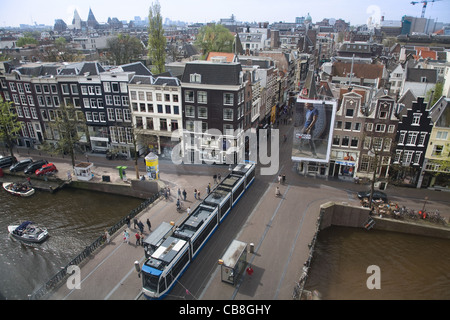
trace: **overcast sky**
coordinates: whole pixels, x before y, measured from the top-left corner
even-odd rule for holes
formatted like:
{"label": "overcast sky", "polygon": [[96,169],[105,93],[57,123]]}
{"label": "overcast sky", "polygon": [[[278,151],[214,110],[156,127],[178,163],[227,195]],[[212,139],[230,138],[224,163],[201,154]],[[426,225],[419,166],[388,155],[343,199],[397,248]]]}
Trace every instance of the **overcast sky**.
{"label": "overcast sky", "polygon": [[[218,21],[222,18],[229,18],[233,13],[237,21],[254,21],[259,22],[266,21],[270,23],[278,21],[294,22],[296,17],[305,16],[309,13],[315,23],[325,18],[341,18],[353,25],[364,24],[371,15],[378,19],[384,14],[385,20],[400,20],[404,14],[420,18],[423,4],[412,5],[410,0],[243,0],[160,0],[162,18],[191,22],[203,22]],[[90,7],[99,23],[106,22],[109,17],[116,17],[120,20],[133,20],[135,16],[147,17],[150,5],[157,0],[62,0],[56,1],[38,0],[0,0],[0,27],[11,26],[19,26],[19,24],[44,24],[53,26],[55,19],[62,19],[70,25],[76,8],[82,20],[86,21]],[[450,22],[450,0],[437,0],[433,3],[428,1],[425,17],[435,19],[441,22]]]}

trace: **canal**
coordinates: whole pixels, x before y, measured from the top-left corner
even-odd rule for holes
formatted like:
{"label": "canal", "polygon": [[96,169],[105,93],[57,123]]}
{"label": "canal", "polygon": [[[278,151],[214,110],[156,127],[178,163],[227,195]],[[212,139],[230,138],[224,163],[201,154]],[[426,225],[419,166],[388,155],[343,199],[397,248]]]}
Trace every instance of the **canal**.
{"label": "canal", "polygon": [[[320,292],[322,299],[329,300],[375,300],[379,299],[394,300],[450,300],[450,240],[375,230],[366,231],[364,229],[334,226],[321,231],[318,236],[310,271],[305,289],[311,291],[316,289]],[[368,289],[366,282],[374,273],[367,273],[367,268],[373,265],[378,266],[380,273],[380,289]]]}
{"label": "canal", "polygon": [[[0,215],[0,297],[8,299],[27,299],[27,295],[37,289],[100,235],[108,228],[115,224],[141,203],[142,199],[107,194],[103,193],[69,188],[65,188],[53,194],[46,192],[38,191],[32,196],[28,198],[14,197],[2,189],[0,193],[1,214]],[[31,220],[48,228],[50,238],[40,244],[26,244],[9,236],[7,226],[17,221]]]}

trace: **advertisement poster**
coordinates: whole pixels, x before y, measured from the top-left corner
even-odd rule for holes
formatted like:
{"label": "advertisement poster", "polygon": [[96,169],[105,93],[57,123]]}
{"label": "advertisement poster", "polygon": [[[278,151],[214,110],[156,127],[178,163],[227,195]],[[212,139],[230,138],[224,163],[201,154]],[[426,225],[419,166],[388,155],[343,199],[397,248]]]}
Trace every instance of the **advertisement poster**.
{"label": "advertisement poster", "polygon": [[311,100],[298,98],[294,106],[293,115],[294,132],[292,154],[292,160],[298,162],[302,161],[319,162],[329,162],[336,109],[336,102],[332,101]]}

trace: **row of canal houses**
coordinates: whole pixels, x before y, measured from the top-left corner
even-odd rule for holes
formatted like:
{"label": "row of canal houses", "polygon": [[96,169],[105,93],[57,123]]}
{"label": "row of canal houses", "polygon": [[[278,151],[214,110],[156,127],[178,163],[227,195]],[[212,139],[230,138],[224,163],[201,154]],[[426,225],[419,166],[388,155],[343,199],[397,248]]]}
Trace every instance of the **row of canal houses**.
{"label": "row of canal houses", "polygon": [[[88,133],[82,135],[83,151],[104,152],[109,149],[130,156],[134,153],[133,140],[136,136],[138,153],[143,154],[151,151],[168,158],[176,146],[181,145],[181,153],[192,161],[203,160],[226,161],[228,147],[243,149],[245,145],[241,131],[252,130],[271,122],[278,106],[288,103],[290,87],[287,82],[300,83],[298,72],[293,71],[295,79],[280,81],[280,71],[272,58],[228,55],[219,53],[203,61],[186,62],[177,77],[171,74],[153,75],[141,62],[114,67],[105,67],[96,62],[64,63],[40,63],[15,66],[5,62],[0,69],[0,95],[7,101],[12,101],[22,127],[21,137],[17,142],[19,147],[38,148],[45,141],[51,142],[58,139],[58,133],[51,130],[49,123],[57,117],[60,104],[73,105],[86,120]],[[443,96],[433,106],[409,89],[396,98],[379,84],[369,89],[363,86],[335,84],[330,81],[318,81],[311,70],[303,83],[309,89],[307,99],[337,100],[337,109],[333,131],[330,163],[300,163],[299,168],[304,174],[345,179],[372,177],[375,168],[380,180],[393,180],[416,187],[446,186],[448,180],[449,134],[449,99]],[[226,135],[220,141],[207,132],[215,128]],[[286,75],[292,72],[284,69]],[[191,134],[181,134],[182,130]]]}
{"label": "row of canal houses", "polygon": [[[39,149],[45,140],[50,143],[59,140],[58,132],[50,125],[58,116],[61,105],[72,105],[77,111],[77,117],[86,121],[88,132],[79,131],[81,152],[104,152],[108,150],[126,155],[130,159],[134,154],[134,141],[140,156],[151,151],[170,159],[173,149],[183,141],[182,129],[192,132],[195,143],[181,143],[183,156],[204,160],[224,161],[229,148],[243,149],[238,132],[257,127],[266,122],[277,103],[286,100],[287,92],[284,79],[287,72],[279,72],[273,59],[269,57],[259,57],[255,63],[241,64],[235,54],[220,54],[208,56],[208,61],[194,61],[183,64],[182,71],[173,76],[177,71],[154,75],[140,62],[112,67],[103,66],[97,62],[61,63],[29,63],[16,66],[9,62],[2,62],[0,69],[0,95],[4,100],[12,102],[13,109],[22,125],[21,137],[17,141],[18,147]],[[214,141],[215,137],[206,134],[208,130],[214,128],[229,134],[224,141]],[[194,152],[200,149],[202,154],[194,156]]]}

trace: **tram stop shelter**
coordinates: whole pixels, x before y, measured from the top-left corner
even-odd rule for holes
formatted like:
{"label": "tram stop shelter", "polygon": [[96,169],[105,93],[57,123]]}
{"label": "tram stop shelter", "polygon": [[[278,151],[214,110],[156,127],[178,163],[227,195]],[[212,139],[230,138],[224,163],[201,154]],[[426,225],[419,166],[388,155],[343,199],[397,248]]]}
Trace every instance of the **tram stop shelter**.
{"label": "tram stop shelter", "polygon": [[93,165],[93,163],[89,162],[83,162],[76,164],[74,167],[74,173],[76,177],[78,180],[87,181],[91,180],[93,177],[92,169]]}
{"label": "tram stop shelter", "polygon": [[240,276],[244,271],[247,264],[247,243],[236,240],[234,240],[228,248],[223,257],[218,261],[221,266],[221,278],[222,282],[229,283],[236,286],[238,280]]}

